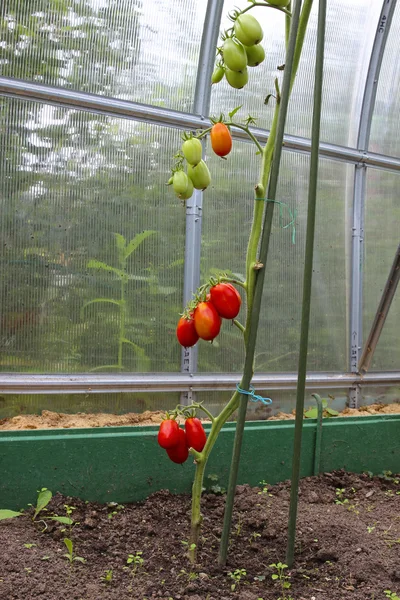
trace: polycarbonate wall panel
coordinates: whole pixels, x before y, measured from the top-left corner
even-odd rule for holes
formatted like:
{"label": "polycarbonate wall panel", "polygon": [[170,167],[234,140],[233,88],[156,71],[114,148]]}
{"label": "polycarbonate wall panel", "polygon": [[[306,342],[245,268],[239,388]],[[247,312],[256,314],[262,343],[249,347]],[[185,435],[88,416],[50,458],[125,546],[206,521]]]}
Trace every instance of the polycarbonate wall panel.
{"label": "polycarbonate wall panel", "polygon": [[[365,231],[364,307],[364,344],[370,331],[395,255],[400,239],[400,207],[398,191],[400,184],[400,174],[380,170],[370,169],[367,172],[367,185]],[[400,288],[398,288],[393,301],[376,349],[370,370],[400,370]]]}
{"label": "polycarbonate wall panel", "polygon": [[[292,228],[281,228],[292,220],[284,207],[281,221],[276,207],[268,261],[256,356],[256,372],[296,371],[297,367],[300,327],[305,238],[306,230],[309,160],[306,155],[284,152],[277,199],[287,204],[296,214],[295,244],[292,243]],[[318,371],[346,370],[346,294],[348,239],[346,232],[352,229],[347,221],[348,207],[352,200],[354,168],[338,162],[321,160],[316,229],[312,306],[308,369]],[[259,158],[255,157],[252,144],[235,143],[235,148],[226,162],[211,156],[207,160],[216,184],[204,193],[203,219],[202,274],[203,279],[216,270],[228,271],[244,276],[245,252],[251,224],[253,205],[253,188],[257,180]],[[237,328],[224,321],[221,333],[212,345],[199,342],[199,370],[206,371],[238,372],[243,366],[243,337]],[[238,318],[244,320],[244,309]]]}
{"label": "polycarbonate wall panel", "polygon": [[175,339],[176,321],[182,302],[185,214],[182,204],[164,184],[169,176],[170,158],[180,143],[180,134],[176,130],[78,111],[3,98],[0,102],[0,140],[2,151],[0,159],[0,279],[1,333],[0,370],[33,372],[120,371],[180,371],[180,351]]}
{"label": "polycarbonate wall panel", "polygon": [[[332,0],[328,2],[327,13],[326,46],[321,131],[321,140],[337,144],[355,146],[357,137],[357,131],[364,85],[377,23],[382,4],[376,0],[359,0],[353,3],[346,0]],[[224,81],[213,87],[211,113],[219,115],[221,111],[228,113],[233,107],[243,104],[243,111],[256,117],[259,127],[270,128],[274,107],[273,98],[266,108],[263,103],[266,96],[274,92],[274,80],[276,76],[282,82],[283,73],[276,68],[284,63],[284,37],[285,17],[283,13],[271,8],[256,8],[250,12],[259,19],[264,31],[263,45],[266,52],[265,62],[256,68],[249,68],[249,83],[244,89],[236,91]],[[311,137],[312,104],[318,3],[314,2],[299,69],[290,104],[286,132],[293,135]],[[236,7],[245,8],[245,2],[239,3],[235,0],[225,0],[222,24],[222,30],[232,26],[226,15]]]}
{"label": "polycarbonate wall panel", "polygon": [[7,76],[150,104],[188,111],[192,109],[198,59],[206,5],[206,1],[181,0],[177,3],[166,0],[143,1],[139,0],[59,0],[55,3],[42,0],[4,0],[0,5],[0,74]]}
{"label": "polycarbonate wall panel", "polygon": [[400,25],[400,14],[399,5],[397,5],[392,22],[384,53],[378,85],[374,112],[372,120],[370,143],[369,150],[375,152],[397,157],[400,155],[400,125],[399,121],[400,103],[400,72],[399,49]]}

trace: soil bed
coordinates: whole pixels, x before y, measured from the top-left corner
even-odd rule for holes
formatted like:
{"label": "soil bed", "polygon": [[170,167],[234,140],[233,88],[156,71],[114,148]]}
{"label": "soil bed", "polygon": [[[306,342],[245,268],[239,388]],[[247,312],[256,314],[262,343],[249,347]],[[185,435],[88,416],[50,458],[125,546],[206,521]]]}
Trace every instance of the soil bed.
{"label": "soil bed", "polygon": [[[202,505],[204,520],[197,566],[191,566],[184,552],[189,529],[190,501],[189,496],[172,496],[168,491],[160,491],[141,503],[123,506],[101,505],[55,495],[43,516],[66,515],[65,505],[74,507],[72,515],[76,523],[71,530],[61,531],[65,526],[49,521],[32,522],[32,510],[17,518],[0,521],[0,545],[2,552],[0,571],[0,596],[1,600],[42,598],[46,600],[117,600],[161,598],[172,600],[225,600],[233,598],[244,600],[277,600],[281,598],[296,600],[376,600],[385,598],[385,589],[400,594],[400,483],[392,476],[370,478],[367,474],[353,475],[341,471],[301,480],[295,566],[285,573],[291,586],[283,592],[280,583],[271,577],[276,571],[268,566],[285,559],[290,484],[286,482],[274,486],[264,485],[260,488],[238,487],[227,567],[218,567],[217,560],[225,497],[205,492]],[[74,561],[71,567],[65,556],[64,536],[73,540],[73,553],[86,559],[85,563]],[[229,574],[243,568],[239,584],[233,589],[234,581]],[[127,563],[128,556],[137,554],[144,564]],[[103,577],[111,570],[113,578],[108,583]]]}

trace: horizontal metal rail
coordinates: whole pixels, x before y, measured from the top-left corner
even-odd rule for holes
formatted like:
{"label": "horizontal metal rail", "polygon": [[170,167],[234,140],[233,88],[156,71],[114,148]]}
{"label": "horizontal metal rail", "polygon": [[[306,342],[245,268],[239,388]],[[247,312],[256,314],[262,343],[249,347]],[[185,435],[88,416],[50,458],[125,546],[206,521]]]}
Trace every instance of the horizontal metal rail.
{"label": "horizontal metal rail", "polygon": [[[123,100],[44,85],[4,77],[0,77],[0,96],[4,96],[40,102],[117,117],[132,119],[154,124],[191,130],[207,128],[210,124],[209,120],[197,115],[179,112],[174,110],[137,103]],[[353,163],[361,163],[371,166],[400,172],[400,159],[347,147],[321,142],[320,147],[320,156],[331,159]],[[309,153],[311,149],[311,141],[305,138],[285,134],[284,141],[284,147],[289,150],[300,152]],[[251,128],[254,134],[263,145],[268,139],[269,131],[257,128]],[[233,132],[235,139],[248,140],[246,133],[236,128]]]}
{"label": "horizontal metal rail", "polygon": [[[13,374],[0,374],[0,394],[78,394],[132,392],[156,392],[160,393],[194,391],[232,391],[240,380],[240,374],[195,374],[191,375],[178,373],[150,374],[56,374],[52,375],[11,373]],[[400,385],[400,372],[381,372],[362,375],[351,373],[308,373],[305,386],[308,390],[339,389],[345,389],[355,385],[381,386]],[[297,385],[297,373],[278,373],[276,374],[255,374],[251,382],[257,390],[295,390]]]}

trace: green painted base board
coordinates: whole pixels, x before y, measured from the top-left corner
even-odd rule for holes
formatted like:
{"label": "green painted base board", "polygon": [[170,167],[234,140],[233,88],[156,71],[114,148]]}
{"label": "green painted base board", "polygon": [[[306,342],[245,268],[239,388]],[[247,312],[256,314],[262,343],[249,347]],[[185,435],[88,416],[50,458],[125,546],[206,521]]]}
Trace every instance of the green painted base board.
{"label": "green painted base board", "polygon": [[[66,430],[8,431],[0,432],[0,508],[19,509],[36,500],[38,490],[43,487],[85,500],[104,502],[130,502],[142,500],[157,490],[168,489],[174,493],[190,492],[194,473],[193,461],[189,459],[184,465],[177,465],[169,461],[165,451],[158,447],[156,439],[158,428],[151,426]],[[388,469],[394,473],[400,472],[400,415],[381,415],[368,417],[342,417],[323,420],[321,471],[327,472],[342,468],[354,472],[370,471],[376,475]],[[259,421],[246,423],[238,482],[257,486],[262,480],[273,484],[290,478],[294,429],[294,421]],[[222,487],[227,485],[235,428],[235,423],[229,423],[223,428],[209,460],[205,482],[209,487],[216,483]],[[307,419],[304,423],[301,468],[301,477],[313,475],[316,421]],[[207,479],[207,475],[215,476],[213,481]]]}

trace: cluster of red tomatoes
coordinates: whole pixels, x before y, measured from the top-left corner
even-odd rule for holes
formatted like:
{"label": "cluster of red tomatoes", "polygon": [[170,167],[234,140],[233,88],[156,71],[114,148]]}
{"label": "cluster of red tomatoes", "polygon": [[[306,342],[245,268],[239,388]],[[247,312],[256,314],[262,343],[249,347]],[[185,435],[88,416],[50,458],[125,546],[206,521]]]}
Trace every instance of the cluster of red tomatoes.
{"label": "cluster of red tomatoes", "polygon": [[206,444],[207,437],[201,421],[196,417],[188,417],[185,422],[185,429],[180,428],[175,419],[166,419],[161,423],[158,434],[158,444],[167,451],[170,460],[178,464],[182,464],[187,460],[189,453],[189,448],[193,448],[200,453]]}
{"label": "cluster of red tomatoes", "polygon": [[238,315],[241,305],[241,299],[240,295],[234,286],[229,283],[219,283],[209,289],[210,291],[205,300],[198,302],[194,309],[181,317],[178,323],[176,333],[179,343],[185,347],[190,347],[196,344],[199,338],[207,341],[211,341],[219,334],[222,322],[222,318],[232,320]]}
{"label": "cluster of red tomatoes", "polygon": [[[184,141],[181,149],[182,159],[179,163],[168,183],[172,184],[174,191],[180,200],[187,200],[192,196],[194,189],[204,190],[211,184],[211,177],[210,172],[204,160],[202,160],[202,145],[200,139],[196,137],[190,136]],[[211,145],[214,152],[220,157],[224,157],[231,151],[232,145],[232,139],[231,134],[227,126],[223,122],[218,122],[213,125],[210,132]],[[183,158],[187,160],[187,173],[183,168]]]}
{"label": "cluster of red tomatoes", "polygon": [[[243,14],[236,11],[232,17],[235,25],[222,36],[223,44],[218,50],[224,60],[218,62],[212,76],[212,83],[215,84],[221,81],[225,77],[229,85],[234,88],[239,89],[243,88],[248,82],[248,72],[247,67],[256,67],[264,61],[265,57],[265,52],[263,48],[260,44],[263,38],[263,31],[261,26],[257,19],[248,13]],[[266,5],[270,5],[280,7],[286,7],[290,0],[265,0]]]}

